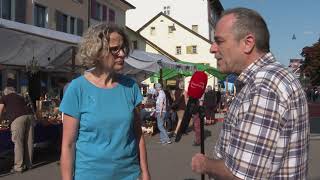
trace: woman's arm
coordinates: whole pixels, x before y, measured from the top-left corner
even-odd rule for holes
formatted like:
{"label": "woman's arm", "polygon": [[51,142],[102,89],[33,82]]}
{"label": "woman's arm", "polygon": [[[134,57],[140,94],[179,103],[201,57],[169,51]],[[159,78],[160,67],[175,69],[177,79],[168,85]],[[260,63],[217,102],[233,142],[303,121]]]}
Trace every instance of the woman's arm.
{"label": "woman's arm", "polygon": [[140,167],[142,172],[141,176],[142,180],[150,180],[150,176],[148,168],[147,155],[144,138],[142,134],[141,125],[140,112],[139,108],[136,108],[134,114],[135,112],[135,120],[134,118],[135,124],[135,133],[139,147],[138,151],[140,160]]}
{"label": "woman's arm", "polygon": [[74,164],[75,148],[75,144],[78,132],[79,124],[79,120],[76,119],[68,115],[64,114],[63,119],[63,133],[62,146],[60,163],[61,165],[60,169],[61,169],[62,180],[73,180],[74,170]]}

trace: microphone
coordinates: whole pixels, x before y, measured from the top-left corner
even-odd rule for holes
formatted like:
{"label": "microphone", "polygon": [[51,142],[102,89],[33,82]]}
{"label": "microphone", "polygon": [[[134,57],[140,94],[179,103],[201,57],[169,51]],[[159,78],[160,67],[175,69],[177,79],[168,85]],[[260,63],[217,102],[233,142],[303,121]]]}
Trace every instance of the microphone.
{"label": "microphone", "polygon": [[208,79],[208,78],[207,74],[202,71],[196,71],[193,75],[190,81],[187,94],[188,94],[189,98],[182,120],[181,125],[176,135],[175,142],[179,142],[181,140],[182,134],[186,133],[186,131],[190,122],[192,115],[198,112],[199,112],[199,99],[201,98],[205,91]]}

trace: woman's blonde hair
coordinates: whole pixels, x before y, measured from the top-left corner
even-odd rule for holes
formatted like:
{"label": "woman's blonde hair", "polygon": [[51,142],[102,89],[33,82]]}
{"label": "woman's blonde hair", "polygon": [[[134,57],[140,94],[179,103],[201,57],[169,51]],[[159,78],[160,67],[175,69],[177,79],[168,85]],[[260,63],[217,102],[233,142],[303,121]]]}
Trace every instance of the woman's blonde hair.
{"label": "woman's blonde hair", "polygon": [[95,25],[88,28],[88,29],[84,34],[82,40],[79,44],[79,49],[77,55],[78,60],[79,60],[82,65],[88,68],[95,67],[97,64],[100,58],[105,56],[109,54],[109,48],[110,34],[114,32],[115,32],[122,36],[123,40],[122,50],[123,49],[126,57],[127,56],[128,56],[130,50],[129,45],[129,40],[123,29],[115,25],[108,24],[104,23],[100,23],[100,24]]}

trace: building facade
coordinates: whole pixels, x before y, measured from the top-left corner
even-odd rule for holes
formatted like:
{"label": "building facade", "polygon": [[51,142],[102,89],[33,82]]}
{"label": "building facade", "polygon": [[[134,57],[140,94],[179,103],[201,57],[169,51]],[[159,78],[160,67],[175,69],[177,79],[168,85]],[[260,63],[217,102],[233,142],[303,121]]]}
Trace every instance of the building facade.
{"label": "building facade", "polygon": [[71,0],[67,1],[63,0],[0,0],[0,18],[6,19],[39,27],[46,28],[72,34],[81,36],[86,29],[91,25],[102,21],[116,24],[124,28],[126,21],[125,14],[128,9],[134,9],[135,7],[126,1],[122,0],[115,1],[109,0]]}
{"label": "building facade", "polygon": [[59,31],[81,36],[83,32],[88,26],[88,1],[82,0],[74,0],[70,1],[58,0],[53,1],[47,0],[0,0],[1,8],[0,6],[1,14],[1,18],[32,25],[39,27],[46,28]]}
{"label": "building facade", "polygon": [[221,13],[223,8],[219,0],[194,0],[190,1],[180,0],[127,0],[130,2],[134,3],[137,8],[136,10],[128,11],[127,16],[128,21],[127,26],[134,30],[137,30],[150,19],[156,15],[161,12],[175,19],[187,27],[191,29],[208,39],[210,39],[215,22]]}
{"label": "building facade", "polygon": [[209,51],[211,46],[211,42],[209,40],[183,25],[179,22],[163,13],[160,13],[152,19],[146,24],[137,31],[139,33],[144,37],[178,59],[184,61],[196,63],[204,63],[212,65],[212,67],[216,67],[216,61],[213,55]]}
{"label": "building facade", "polygon": [[135,7],[131,4],[126,1],[122,0],[116,0],[118,1],[110,0],[91,0],[90,9],[90,25],[96,24],[100,22],[105,22],[119,25],[119,26],[124,28],[126,23],[126,11],[130,9],[134,9]]}
{"label": "building facade", "polygon": [[[123,27],[125,26],[125,14],[126,10],[136,8],[127,1],[123,0],[112,1],[114,0],[67,0],[69,1],[61,0],[0,0],[0,18],[31,25],[38,27],[62,32],[74,35],[82,36],[82,35],[90,25],[103,21],[116,24]],[[25,71],[25,67],[2,65],[0,63],[0,79],[3,79],[0,82],[1,89],[5,86],[8,75],[16,79],[18,90],[21,83],[22,79],[27,79]],[[46,73],[47,72],[42,72],[41,78],[48,79]],[[29,42],[29,49],[35,48]],[[49,51],[54,54],[55,48]],[[37,56],[31,54],[29,58],[33,56],[37,59]],[[71,58],[70,62],[65,65],[71,65]],[[54,59],[48,59],[48,61],[54,61]],[[37,52],[33,53],[37,55]]]}
{"label": "building facade", "polygon": [[[208,64],[212,67],[217,67],[217,62],[213,54],[210,53],[211,41],[197,33],[193,30],[185,26],[181,23],[169,16],[161,12],[140,28],[137,32],[141,34],[144,38],[148,40],[172,56],[177,60],[194,63],[199,63]],[[213,85],[217,83],[217,78],[210,78],[208,84]],[[146,45],[146,51],[149,52],[156,53],[153,47]],[[185,87],[188,87],[189,78],[186,79]]]}

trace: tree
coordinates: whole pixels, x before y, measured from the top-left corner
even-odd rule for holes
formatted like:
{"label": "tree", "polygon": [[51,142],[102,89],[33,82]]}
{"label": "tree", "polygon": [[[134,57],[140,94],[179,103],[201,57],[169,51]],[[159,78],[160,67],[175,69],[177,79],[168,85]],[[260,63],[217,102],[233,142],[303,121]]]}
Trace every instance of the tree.
{"label": "tree", "polygon": [[302,70],[303,74],[310,79],[311,86],[312,85],[320,85],[320,41],[319,41],[311,46],[307,46],[302,49],[302,51],[301,55],[305,58],[304,62],[302,66]]}

